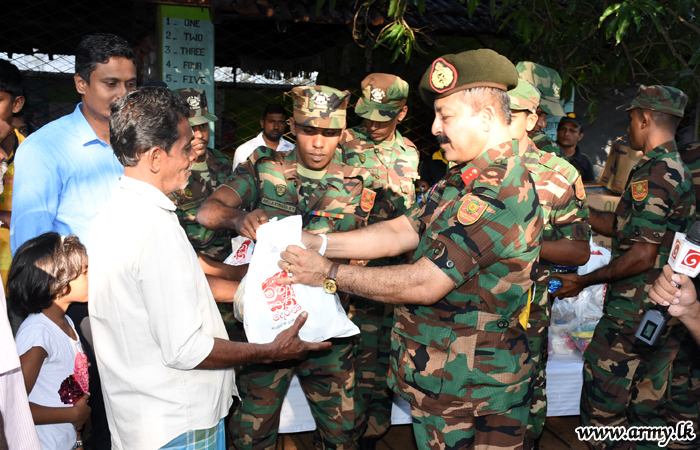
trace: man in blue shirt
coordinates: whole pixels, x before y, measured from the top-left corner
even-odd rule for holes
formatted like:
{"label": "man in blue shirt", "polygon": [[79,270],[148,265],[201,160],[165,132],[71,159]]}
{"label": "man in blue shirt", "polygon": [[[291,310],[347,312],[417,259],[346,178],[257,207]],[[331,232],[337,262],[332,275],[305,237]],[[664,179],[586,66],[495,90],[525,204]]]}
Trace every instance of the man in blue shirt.
{"label": "man in blue shirt", "polygon": [[73,113],[47,124],[25,140],[18,150],[15,162],[14,192],[10,242],[13,254],[23,242],[49,231],[54,231],[63,235],[76,234],[89,250],[88,235],[92,220],[117,187],[124,170],[109,145],[109,104],[136,87],[136,58],[131,48],[123,38],[110,34],[95,34],[84,37],[76,51],[76,73],[74,77],[76,88],[82,99]]}
{"label": "man in blue shirt", "polygon": [[[89,250],[88,236],[94,218],[119,185],[124,169],[110,146],[109,133],[110,104],[127,93],[136,89],[136,56],[127,41],[117,35],[100,33],[84,36],[76,51],[76,71],[74,81],[81,100],[73,113],[51,122],[34,133],[21,144],[16,153],[12,220],[10,226],[10,244],[13,255],[25,241],[49,231],[55,231],[62,235],[75,234]],[[82,320],[87,316],[87,304],[74,304],[67,312],[74,322],[92,366],[89,370],[91,390],[90,398],[92,429],[89,446],[98,449],[111,447],[110,438],[97,368],[90,342],[83,334]]]}

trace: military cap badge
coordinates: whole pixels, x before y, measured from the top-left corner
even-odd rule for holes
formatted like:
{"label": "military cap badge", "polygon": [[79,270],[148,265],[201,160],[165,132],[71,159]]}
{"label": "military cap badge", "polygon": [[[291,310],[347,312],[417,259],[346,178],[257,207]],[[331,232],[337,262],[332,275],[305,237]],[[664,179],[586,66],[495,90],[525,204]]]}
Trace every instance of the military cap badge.
{"label": "military cap badge", "polygon": [[441,93],[453,88],[457,79],[457,72],[453,65],[442,58],[438,58],[433,64],[430,76],[430,85],[436,92]]}
{"label": "military cap badge", "polygon": [[275,189],[276,193],[278,196],[282,196],[286,191],[286,186],[282,184],[278,184],[280,185],[276,185]]}
{"label": "military cap badge", "polygon": [[370,97],[371,101],[378,103],[381,103],[385,96],[386,96],[383,90],[379,88],[376,88],[371,91]]}
{"label": "military cap badge", "polygon": [[189,105],[191,109],[200,109],[200,99],[198,95],[194,95],[196,96],[192,96],[188,97],[187,102]]}
{"label": "military cap badge", "polygon": [[485,211],[488,205],[487,203],[481,200],[476,196],[472,194],[467,194],[464,198],[460,207],[457,213],[457,218],[460,223],[464,225],[470,225],[475,223]]}
{"label": "military cap badge", "polygon": [[328,103],[330,99],[328,95],[322,92],[317,92],[319,93],[314,94],[312,98],[314,102],[314,108],[317,109],[327,109],[328,105]]}
{"label": "military cap badge", "polygon": [[647,180],[643,180],[641,181],[635,182],[631,184],[631,188],[632,196],[635,201],[643,201],[647,197],[648,191],[648,187]]}

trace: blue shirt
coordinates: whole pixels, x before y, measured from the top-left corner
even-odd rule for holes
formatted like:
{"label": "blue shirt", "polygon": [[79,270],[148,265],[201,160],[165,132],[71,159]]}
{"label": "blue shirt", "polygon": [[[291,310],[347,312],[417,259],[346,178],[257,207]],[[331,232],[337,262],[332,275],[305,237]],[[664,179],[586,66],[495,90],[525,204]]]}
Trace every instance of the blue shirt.
{"label": "blue shirt", "polygon": [[16,153],[12,216],[10,234],[10,242],[13,255],[25,241],[50,231],[55,231],[62,235],[75,234],[88,249],[88,238],[91,225],[98,212],[119,186],[119,179],[125,171],[109,145],[98,137],[81,112],[80,102],[73,113],[49,123],[31,135],[21,144]]}

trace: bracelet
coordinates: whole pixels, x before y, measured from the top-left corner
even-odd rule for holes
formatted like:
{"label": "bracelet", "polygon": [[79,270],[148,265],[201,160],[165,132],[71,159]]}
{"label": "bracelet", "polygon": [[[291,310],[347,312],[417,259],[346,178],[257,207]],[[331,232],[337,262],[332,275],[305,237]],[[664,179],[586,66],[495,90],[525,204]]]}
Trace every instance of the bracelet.
{"label": "bracelet", "polygon": [[82,446],[83,446],[83,441],[80,439],[79,438],[76,442],[76,443],[73,448],[73,449],[77,449]]}
{"label": "bracelet", "polygon": [[329,239],[326,234],[320,234],[317,236],[321,236],[323,238],[323,242],[318,252],[322,257],[323,255],[324,257],[325,253]]}

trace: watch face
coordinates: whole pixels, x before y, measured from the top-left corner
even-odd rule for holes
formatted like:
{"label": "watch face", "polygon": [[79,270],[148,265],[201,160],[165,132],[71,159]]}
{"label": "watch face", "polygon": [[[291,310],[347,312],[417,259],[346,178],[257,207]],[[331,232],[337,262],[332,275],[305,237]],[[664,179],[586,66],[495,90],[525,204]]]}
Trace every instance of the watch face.
{"label": "watch face", "polygon": [[323,287],[324,291],[329,294],[334,294],[337,290],[337,285],[335,280],[328,278],[324,280]]}

